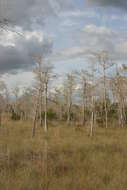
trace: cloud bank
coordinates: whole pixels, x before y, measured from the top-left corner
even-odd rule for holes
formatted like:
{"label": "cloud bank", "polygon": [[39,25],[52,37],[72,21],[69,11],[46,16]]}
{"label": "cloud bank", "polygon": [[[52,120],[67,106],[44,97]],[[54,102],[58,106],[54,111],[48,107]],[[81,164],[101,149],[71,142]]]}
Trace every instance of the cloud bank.
{"label": "cloud bank", "polygon": [[48,16],[56,16],[58,12],[59,12],[65,9],[66,10],[73,7],[72,4],[72,0],[49,0],[0,0],[0,20],[8,19],[14,25],[16,25],[28,30],[32,29],[32,25],[36,23],[36,24],[43,25],[45,20]]}
{"label": "cloud bank", "polygon": [[43,33],[33,32],[28,32],[24,34],[24,38],[18,37],[20,36],[16,37],[11,32],[9,37],[5,31],[0,38],[3,38],[3,41],[0,42],[0,71],[1,75],[3,73],[11,72],[15,70],[19,70],[21,69],[26,71],[27,69],[31,69],[35,63],[34,56],[37,55],[41,55],[46,56],[50,54],[52,50],[52,40],[49,38],[44,36]]}
{"label": "cloud bank", "polygon": [[86,0],[86,3],[91,6],[96,6],[107,7],[111,7],[120,9],[127,10],[127,1],[125,0]]}
{"label": "cloud bank", "polygon": [[80,36],[80,42],[79,46],[70,48],[64,49],[60,52],[56,53],[55,58],[60,61],[60,60],[71,59],[82,58],[84,59],[85,58],[93,52],[107,51],[108,51],[114,61],[121,62],[125,62],[127,58],[127,38],[126,34],[125,36],[121,33],[113,30],[113,29],[107,27],[94,25],[95,24],[90,24],[92,25],[86,25],[83,29]]}

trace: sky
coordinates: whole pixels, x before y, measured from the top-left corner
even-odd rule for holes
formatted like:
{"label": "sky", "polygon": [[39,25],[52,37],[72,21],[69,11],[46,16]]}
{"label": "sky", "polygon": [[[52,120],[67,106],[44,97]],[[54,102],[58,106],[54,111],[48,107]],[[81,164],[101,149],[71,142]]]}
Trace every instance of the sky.
{"label": "sky", "polygon": [[123,0],[51,0],[0,0],[0,22],[8,20],[9,26],[2,26],[0,32],[0,72],[1,76],[10,89],[18,85],[27,87],[33,83],[33,75],[32,71],[34,66],[36,65],[34,57],[36,55],[42,55],[52,63],[55,65],[55,72],[59,73],[62,76],[71,71],[77,69],[87,69],[88,65],[87,52],[92,51],[99,51],[106,50],[110,52],[113,60],[119,63],[126,63],[127,55],[127,2]]}

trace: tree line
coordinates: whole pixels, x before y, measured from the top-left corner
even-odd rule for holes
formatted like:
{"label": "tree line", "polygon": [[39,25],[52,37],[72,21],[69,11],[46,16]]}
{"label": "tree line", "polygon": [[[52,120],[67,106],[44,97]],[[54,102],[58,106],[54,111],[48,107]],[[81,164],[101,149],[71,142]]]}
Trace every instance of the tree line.
{"label": "tree line", "polygon": [[52,64],[41,56],[36,56],[34,57],[36,65],[33,70],[34,81],[32,86],[24,90],[19,88],[18,86],[13,89],[13,98],[10,97],[9,92],[5,83],[1,79],[0,86],[0,125],[2,125],[2,120],[6,118],[8,120],[31,120],[33,124],[32,136],[34,137],[36,133],[36,126],[44,127],[46,133],[48,129],[48,123],[53,120],[56,121],[67,122],[67,125],[70,126],[74,124],[78,127],[90,126],[90,136],[94,135],[93,134],[93,129],[98,126],[107,128],[113,125],[117,127],[122,127],[126,126],[127,118],[127,105],[126,101],[127,97],[127,69],[126,65],[116,63],[112,61],[110,54],[106,51],[101,51],[96,53],[90,53],[87,57],[87,68],[84,64],[84,69],[79,70],[70,72],[65,75],[61,76],[57,73],[54,73],[54,68]]}

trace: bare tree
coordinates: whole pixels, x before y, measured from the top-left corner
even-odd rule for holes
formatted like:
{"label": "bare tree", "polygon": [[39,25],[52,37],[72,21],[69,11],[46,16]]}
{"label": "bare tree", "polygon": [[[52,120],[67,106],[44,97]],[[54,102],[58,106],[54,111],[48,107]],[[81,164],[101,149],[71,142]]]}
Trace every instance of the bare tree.
{"label": "bare tree", "polygon": [[110,60],[109,55],[107,51],[101,51],[103,52],[96,53],[96,56],[98,60],[100,67],[101,65],[103,76],[103,85],[104,89],[103,91],[104,99],[103,97],[104,101],[105,115],[105,127],[108,128],[108,115],[107,100],[107,77],[106,73],[107,69],[111,68],[113,66],[113,62]]}
{"label": "bare tree", "polygon": [[48,101],[48,93],[49,83],[51,79],[52,78],[56,76],[51,74],[53,73],[52,72],[53,66],[47,63],[46,62],[43,66],[43,76],[44,90],[44,110],[45,114],[44,123],[45,124],[44,127],[46,133],[48,129],[47,116]]}
{"label": "bare tree", "polygon": [[55,97],[54,97],[56,105],[58,106],[58,111],[59,119],[61,122],[62,118],[62,114],[63,102],[62,100],[63,96],[63,89],[60,87],[56,87],[55,90]]}
{"label": "bare tree", "polygon": [[2,124],[2,113],[5,111],[6,107],[6,97],[7,87],[4,81],[1,80],[0,83],[0,127]]}
{"label": "bare tree", "polygon": [[38,116],[39,103],[39,99],[40,95],[39,97],[40,91],[39,94],[33,97],[33,100],[36,102],[34,106],[35,106],[35,110],[33,124],[32,133],[32,137],[36,136],[35,135],[37,122]]}
{"label": "bare tree", "polygon": [[84,127],[86,122],[86,118],[85,114],[87,105],[88,89],[89,88],[88,79],[88,72],[86,70],[82,70],[78,72],[76,70],[75,74],[76,72],[76,78],[79,79],[79,85],[78,90],[80,90],[81,98],[82,116],[82,124]]}
{"label": "bare tree", "polygon": [[91,64],[91,69],[89,77],[90,75],[89,84],[90,82],[89,89],[91,100],[91,118],[90,133],[91,138],[93,135],[93,130],[95,121],[94,117],[95,119],[95,70],[96,72],[95,67],[95,63],[94,62],[90,62]]}
{"label": "bare tree", "polygon": [[126,101],[127,91],[126,93],[127,89],[127,78],[124,76],[122,76],[122,69],[121,71],[120,67],[118,71],[118,67],[116,63],[116,72],[115,76],[111,79],[111,84],[113,96],[114,96],[118,104],[118,114],[119,122],[119,126],[124,127],[125,119],[125,109]]}
{"label": "bare tree", "polygon": [[74,89],[74,78],[72,72],[71,74],[67,74],[67,78],[65,83],[64,86],[65,87],[64,90],[65,96],[67,107],[67,123],[69,124],[71,120],[71,116],[72,104],[72,97]]}
{"label": "bare tree", "polygon": [[96,121],[96,117],[95,102],[97,98],[97,89],[98,85],[97,78],[99,78],[95,75],[97,75],[97,63],[95,57],[96,56],[92,53],[93,54],[88,55],[89,69],[87,73],[86,72],[87,76],[87,96],[89,109],[91,113],[90,126],[90,134],[91,138],[93,136],[93,132],[95,125]]}
{"label": "bare tree", "polygon": [[17,116],[18,114],[19,108],[18,110],[19,106],[18,108],[18,101],[20,93],[20,90],[18,86],[17,86],[13,88],[15,89],[12,90],[14,97],[14,107],[13,105],[14,112]]}
{"label": "bare tree", "polygon": [[40,114],[39,113],[40,120],[40,127],[42,127],[43,123],[42,118],[42,114],[43,110],[42,109],[43,95],[44,88],[43,73],[42,63],[43,65],[42,61],[43,62],[42,56],[36,56],[35,59],[36,57],[36,61],[37,65],[35,69],[34,68],[34,72],[36,75],[37,83],[38,83],[36,87],[37,89],[38,92],[39,90],[39,96],[38,94],[39,98],[38,102],[39,100],[39,106],[38,108],[40,111],[39,110]]}
{"label": "bare tree", "polygon": [[[37,62],[37,66],[35,70],[34,71],[36,78],[37,84],[36,88],[38,92],[37,95],[38,93],[39,98],[37,98],[38,100],[37,99],[37,104],[36,109],[38,109],[39,110],[35,112],[41,112],[40,113],[40,125],[42,128],[42,110],[43,112],[42,107],[44,101],[44,114],[45,112],[44,119],[44,129],[46,133],[48,129],[47,119],[48,105],[48,90],[50,81],[55,75],[52,74],[52,72],[53,66],[45,59],[39,56],[40,57],[36,57]],[[36,115],[38,113],[34,114]]]}

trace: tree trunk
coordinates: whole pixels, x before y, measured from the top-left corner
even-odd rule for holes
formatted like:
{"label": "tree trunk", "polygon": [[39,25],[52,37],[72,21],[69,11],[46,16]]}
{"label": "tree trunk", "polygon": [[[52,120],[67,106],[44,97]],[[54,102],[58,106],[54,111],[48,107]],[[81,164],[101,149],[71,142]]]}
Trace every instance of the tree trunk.
{"label": "tree trunk", "polygon": [[[59,110],[59,118],[61,122],[62,120],[62,105],[60,105]],[[59,104],[61,104],[60,102]]]}
{"label": "tree trunk", "polygon": [[93,135],[93,131],[94,123],[94,97],[92,95],[92,109],[91,118],[91,122],[90,133],[90,137],[94,136]]}
{"label": "tree trunk", "polygon": [[105,127],[108,128],[108,115],[107,106],[106,93],[106,69],[104,64],[104,99],[105,113]]}
{"label": "tree trunk", "polygon": [[32,137],[35,137],[36,125],[36,115],[35,113],[35,118],[34,119],[32,132]]}
{"label": "tree trunk", "polygon": [[105,101],[105,127],[108,128],[108,117],[107,104],[106,99]]}
{"label": "tree trunk", "polygon": [[67,114],[67,124],[70,124],[71,116],[71,104],[69,103]]}
{"label": "tree trunk", "polygon": [[45,124],[44,129],[46,133],[48,131],[47,118],[47,82],[45,85]]}
{"label": "tree trunk", "polygon": [[90,137],[94,136],[93,135],[93,131],[94,121],[94,112],[92,110],[91,120],[91,124],[90,133]]}
{"label": "tree trunk", "polygon": [[44,126],[43,125],[42,116],[42,90],[41,88],[40,97],[40,127]]}
{"label": "tree trunk", "polygon": [[33,125],[32,133],[32,137],[35,137],[36,128],[36,124],[37,118],[38,113],[39,101],[37,101],[35,115]]}
{"label": "tree trunk", "polygon": [[82,125],[85,126],[85,121],[86,123],[85,116],[85,105],[83,105],[83,114],[82,121]]}

